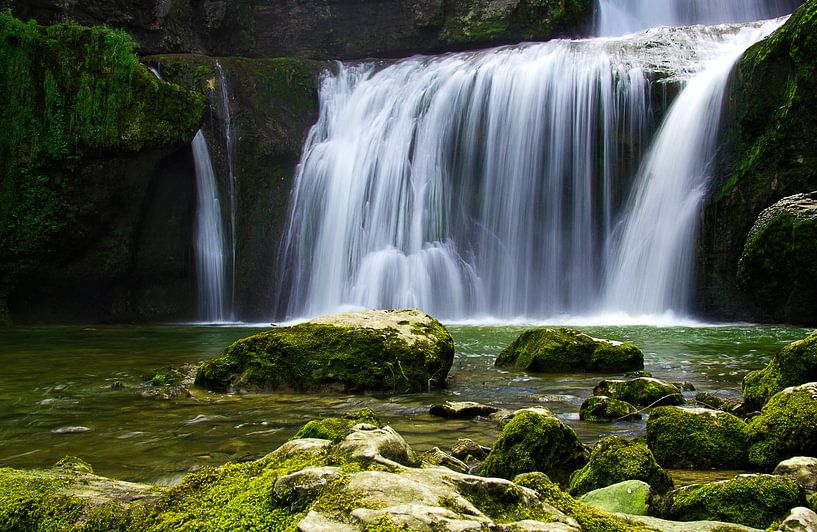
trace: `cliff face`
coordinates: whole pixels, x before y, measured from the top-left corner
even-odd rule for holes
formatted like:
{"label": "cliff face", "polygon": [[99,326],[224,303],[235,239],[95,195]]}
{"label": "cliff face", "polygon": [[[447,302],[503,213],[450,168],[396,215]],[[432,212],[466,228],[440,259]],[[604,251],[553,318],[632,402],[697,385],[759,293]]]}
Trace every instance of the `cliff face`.
{"label": "cliff face", "polygon": [[195,52],[210,55],[257,57],[293,56],[320,59],[332,58],[389,57],[532,40],[543,40],[558,36],[580,34],[591,19],[593,0],[246,0],[103,0],[92,2],[53,0],[35,0],[28,2],[0,1],[0,8],[9,7],[20,18],[35,18],[41,23],[53,23],[69,18],[86,25],[105,24],[128,31],[136,40],[141,53],[146,54]]}
{"label": "cliff face", "polygon": [[756,296],[752,290],[740,287],[737,282],[738,265],[749,232],[760,212],[786,196],[817,190],[817,108],[814,104],[814,96],[817,92],[817,1],[811,0],[799,9],[779,31],[748,50],[734,72],[723,128],[723,149],[718,162],[717,177],[704,213],[699,266],[700,274],[698,299],[703,310],[712,315],[734,319],[783,319],[800,323],[798,318]]}
{"label": "cliff face", "polygon": [[[0,318],[18,321],[85,321],[143,319],[147,316],[170,318],[189,315],[191,280],[186,255],[190,240],[190,228],[184,225],[192,194],[187,161],[189,142],[198,127],[205,106],[202,96],[158,80],[139,63],[130,38],[122,32],[65,23],[45,28],[0,14],[0,117],[7,130],[0,140]],[[173,294],[157,303],[152,295],[163,290]],[[174,193],[178,199],[168,204],[161,195]],[[158,274],[162,282],[151,282]],[[145,237],[158,233],[159,239]]]}

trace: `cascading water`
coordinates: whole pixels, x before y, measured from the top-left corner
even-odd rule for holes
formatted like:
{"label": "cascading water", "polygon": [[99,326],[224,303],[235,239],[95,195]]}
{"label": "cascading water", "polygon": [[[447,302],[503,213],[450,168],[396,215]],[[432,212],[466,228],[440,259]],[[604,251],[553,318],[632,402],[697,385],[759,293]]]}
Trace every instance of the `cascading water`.
{"label": "cascading water", "polygon": [[226,283],[225,252],[225,243],[221,211],[216,178],[207,144],[202,131],[199,131],[194,138],[192,144],[196,177],[197,203],[195,225],[195,254],[199,299],[200,320],[213,323],[225,321],[226,315],[225,287]]}
{"label": "cascading water", "polygon": [[[229,306],[231,314],[235,308],[235,286],[236,264],[237,196],[236,192],[237,178],[234,167],[234,150],[235,146],[232,115],[230,103],[229,90],[225,73],[219,61],[217,59],[214,64],[219,77],[219,85],[221,90],[222,104],[224,115],[224,124],[225,146],[228,170],[227,191],[229,211],[230,233],[229,245],[230,249],[230,257],[229,272],[230,284],[229,288],[231,302]],[[234,320],[234,316],[230,316],[230,320]]]}
{"label": "cascading water", "polygon": [[802,1],[794,0],[596,0],[596,36],[619,36],[661,26],[678,26],[696,24],[710,25],[728,23],[738,23],[769,19],[790,13]]}

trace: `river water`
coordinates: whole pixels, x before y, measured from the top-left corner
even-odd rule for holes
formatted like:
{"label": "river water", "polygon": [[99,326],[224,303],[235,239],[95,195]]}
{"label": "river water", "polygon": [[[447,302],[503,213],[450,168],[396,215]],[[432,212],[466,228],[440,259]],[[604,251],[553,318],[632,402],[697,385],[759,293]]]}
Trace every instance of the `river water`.
{"label": "river water", "polygon": [[[336,415],[353,408],[369,407],[407,439],[419,453],[437,445],[445,450],[460,437],[468,437],[489,446],[497,435],[497,425],[489,420],[447,421],[427,415],[430,404],[443,400],[474,400],[510,409],[532,406],[548,407],[574,428],[586,444],[611,434],[633,436],[643,433],[644,422],[595,424],[578,421],[579,406],[605,374],[532,375],[493,368],[494,359],[526,326],[450,326],[457,348],[448,388],[438,392],[399,396],[283,394],[224,395],[195,390],[190,398],[162,399],[143,397],[145,375],[165,366],[198,362],[212,356],[237,339],[261,330],[254,327],[168,326],[27,327],[0,330],[0,360],[5,376],[0,382],[0,467],[46,467],[68,453],[91,462],[97,473],[133,481],[173,483],[185,473],[200,466],[261,457],[283,443],[310,419]],[[581,326],[582,330],[595,336],[635,342],[644,352],[646,369],[659,378],[692,381],[697,388],[737,397],[745,371],[762,367],[779,347],[807,335],[809,330],[788,327],[735,325],[716,327]]]}

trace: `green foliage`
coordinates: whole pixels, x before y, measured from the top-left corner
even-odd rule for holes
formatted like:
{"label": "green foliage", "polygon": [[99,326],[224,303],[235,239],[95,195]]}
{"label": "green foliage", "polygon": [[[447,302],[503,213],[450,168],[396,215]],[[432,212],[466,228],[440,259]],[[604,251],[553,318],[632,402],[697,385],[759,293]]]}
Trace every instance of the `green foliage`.
{"label": "green foliage", "polygon": [[651,412],[647,424],[647,444],[660,464],[666,467],[693,468],[716,468],[737,469],[745,467],[747,458],[747,442],[744,432],[746,423],[732,414],[716,411],[705,411],[701,413],[671,406],[654,408]]}
{"label": "green foliage", "polygon": [[498,477],[511,479],[518,474],[539,471],[559,481],[566,481],[572,471],[581,467],[587,462],[587,451],[579,441],[574,431],[557,418],[526,411],[522,411],[514,416],[505,427],[484,463],[480,472],[481,476]]}
{"label": "green foliage", "polygon": [[790,386],[794,386],[810,382],[817,381],[817,330],[804,339],[792,343],[782,348],[763,369],[751,372],[744,378],[743,390],[745,399],[750,408],[759,409],[775,394]]}
{"label": "green foliage", "polygon": [[38,255],[50,253],[61,244],[59,237],[74,228],[82,214],[82,208],[71,194],[80,184],[72,182],[71,176],[86,154],[109,150],[138,150],[148,146],[187,142],[200,121],[205,106],[202,98],[157,80],[141,65],[133,50],[133,41],[125,32],[101,27],[88,28],[67,22],[48,27],[38,27],[33,21],[25,23],[0,11],[0,117],[7,130],[0,143],[0,269],[24,257],[36,260]]}
{"label": "green foliage", "polygon": [[593,449],[588,463],[580,470],[574,472],[570,479],[570,494],[579,495],[626,480],[640,480],[647,483],[657,492],[663,492],[673,488],[673,482],[670,476],[659,466],[651,451],[645,446],[620,437],[609,437],[599,441]]}
{"label": "green foliage", "polygon": [[351,431],[352,427],[360,423],[370,424],[380,428],[381,423],[372,410],[368,408],[358,410],[346,413],[342,418],[333,417],[310,421],[299,430],[291,439],[310,438],[326,439],[337,443],[344,439]]}
{"label": "green foliage", "polygon": [[615,372],[643,369],[643,354],[636,346],[626,343],[621,344],[597,340],[574,329],[559,328],[557,329],[538,329],[525,331],[501,353],[496,361],[497,367],[513,367],[535,372],[555,372],[574,371]]}
{"label": "green foliage", "polygon": [[793,507],[804,506],[805,496],[801,488],[793,481],[786,478],[767,475],[744,475],[731,480],[707,484],[692,485],[672,492],[661,508],[662,517],[682,521],[716,520],[745,525],[750,527],[765,528],[785,517]]}

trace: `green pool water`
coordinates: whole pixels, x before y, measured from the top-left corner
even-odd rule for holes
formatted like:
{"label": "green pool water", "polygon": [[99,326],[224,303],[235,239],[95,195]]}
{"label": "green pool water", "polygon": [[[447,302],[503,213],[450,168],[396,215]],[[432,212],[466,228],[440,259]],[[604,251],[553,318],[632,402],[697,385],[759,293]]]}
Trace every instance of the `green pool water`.
{"label": "green pool water", "polygon": [[[532,406],[548,407],[573,427],[583,441],[590,443],[605,435],[636,435],[644,432],[644,422],[592,424],[578,421],[579,406],[601,379],[611,375],[591,374],[532,375],[493,368],[493,362],[501,350],[526,328],[517,326],[487,327],[451,326],[457,352],[447,389],[431,393],[397,396],[278,394],[228,395],[194,391],[193,397],[167,400],[143,397],[145,375],[164,366],[198,362],[212,356],[237,339],[262,329],[245,327],[181,326],[97,326],[93,327],[35,327],[0,329],[0,467],[46,467],[69,453],[91,462],[97,473],[127,480],[171,483],[198,466],[258,458],[276,448],[310,419],[338,414],[353,408],[369,407],[404,436],[419,453],[436,445],[446,450],[457,438],[468,437],[488,446],[497,436],[497,426],[488,420],[450,421],[428,416],[429,405],[440,400],[472,400],[510,409]],[[779,347],[807,335],[810,330],[775,326],[681,327],[606,326],[580,328],[593,336],[635,342],[645,353],[645,368],[659,378],[691,381],[699,389],[738,397],[743,374],[763,366]]]}

